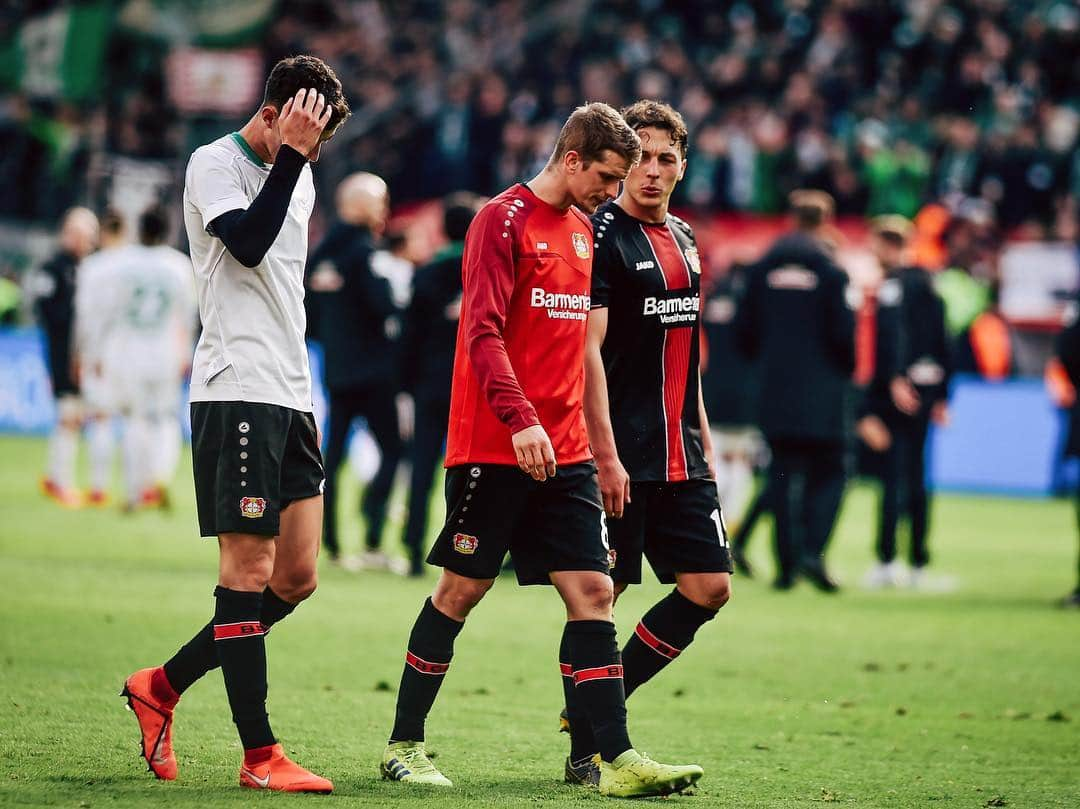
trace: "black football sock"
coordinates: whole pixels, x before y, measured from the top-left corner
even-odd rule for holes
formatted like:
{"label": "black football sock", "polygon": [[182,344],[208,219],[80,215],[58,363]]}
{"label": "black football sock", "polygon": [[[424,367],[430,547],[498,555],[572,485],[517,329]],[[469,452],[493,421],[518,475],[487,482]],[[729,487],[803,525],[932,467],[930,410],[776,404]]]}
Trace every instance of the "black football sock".
{"label": "black football sock", "polygon": [[599,620],[568,621],[564,631],[570,652],[577,701],[589,718],[598,751],[605,762],[612,762],[618,756],[632,748],[628,735],[623,680],[623,668],[620,662],[614,622]]}
{"label": "black football sock", "polygon": [[624,668],[624,689],[627,697],[677,657],[691,642],[697,630],[705,623],[715,617],[716,611],[695,604],[675,589],[669,595],[655,604],[642,618],[622,651],[622,660]]}
{"label": "black football sock", "polygon": [[409,637],[406,660],[399,688],[394,726],[389,741],[423,741],[425,720],[436,698],[452,658],[454,641],[464,625],[438,611],[429,597],[425,602]]}
{"label": "black football sock", "polygon": [[218,656],[234,721],[245,749],[265,747],[275,743],[266,712],[267,682],[267,668],[263,626],[260,619],[263,592],[241,592],[219,586],[215,589],[216,605],[213,629]]}
{"label": "black football sock", "polygon": [[560,645],[559,656],[566,712],[570,728],[570,737],[571,741],[570,758],[573,763],[595,754],[598,750],[590,721],[582,706],[574,685],[572,659],[570,648],[569,632],[564,628]]}
{"label": "black football sock", "polygon": [[[182,647],[163,666],[168,682],[178,695],[183,693],[196,681],[219,665],[217,650],[214,639],[213,620],[206,625],[186,644]],[[272,626],[289,615],[297,606],[283,600],[268,587],[264,589],[260,618],[265,635]]]}

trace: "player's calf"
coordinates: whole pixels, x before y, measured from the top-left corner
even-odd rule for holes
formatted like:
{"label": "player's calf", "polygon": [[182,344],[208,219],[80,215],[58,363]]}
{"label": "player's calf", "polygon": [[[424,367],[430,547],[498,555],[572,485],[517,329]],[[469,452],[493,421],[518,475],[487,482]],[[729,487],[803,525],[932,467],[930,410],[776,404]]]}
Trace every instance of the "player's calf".
{"label": "player's calf", "polygon": [[640,620],[633,635],[625,644],[622,654],[625,690],[627,697],[679,656],[692,641],[698,629],[716,616],[718,608],[711,605],[726,603],[730,591],[723,581],[729,579],[728,574],[721,573],[710,576],[718,581],[702,598],[707,606],[689,599],[677,588],[651,608]]}

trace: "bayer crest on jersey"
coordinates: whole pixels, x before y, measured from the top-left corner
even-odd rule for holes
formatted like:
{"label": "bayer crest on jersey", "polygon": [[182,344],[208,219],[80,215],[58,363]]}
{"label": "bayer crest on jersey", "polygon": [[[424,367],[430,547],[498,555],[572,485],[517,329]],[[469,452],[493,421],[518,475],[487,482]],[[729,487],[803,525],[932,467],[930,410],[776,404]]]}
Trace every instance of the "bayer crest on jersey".
{"label": "bayer crest on jersey", "polygon": [[697,248],[692,247],[685,250],[685,257],[688,265],[693,273],[700,275],[702,271],[701,266],[700,258]]}
{"label": "bayer crest on jersey", "polygon": [[266,505],[266,499],[259,497],[242,497],[240,501],[240,508],[242,516],[246,518],[256,519],[262,517],[265,511]]}
{"label": "bayer crest on jersey", "polygon": [[572,241],[575,252],[578,257],[582,259],[588,259],[590,255],[587,236],[583,233],[577,232],[572,232]]}
{"label": "bayer crest on jersey", "polygon": [[468,555],[474,554],[478,546],[478,538],[471,535],[460,533],[455,533],[453,539],[453,547],[455,551],[461,554]]}

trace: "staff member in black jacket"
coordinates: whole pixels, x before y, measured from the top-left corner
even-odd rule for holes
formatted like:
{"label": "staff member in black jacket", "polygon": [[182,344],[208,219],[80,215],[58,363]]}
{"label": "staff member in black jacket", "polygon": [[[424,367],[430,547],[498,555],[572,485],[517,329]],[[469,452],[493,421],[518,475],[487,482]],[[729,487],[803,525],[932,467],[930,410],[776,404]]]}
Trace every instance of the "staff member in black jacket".
{"label": "staff member in black jacket", "polygon": [[[1059,337],[1057,348],[1057,354],[1075,390],[1080,392],[1080,320],[1074,313],[1072,322],[1066,327]],[[1068,435],[1065,448],[1065,456],[1080,457],[1080,394],[1074,398],[1070,413]],[[1068,608],[1080,608],[1080,553],[1077,555],[1077,582],[1075,590],[1061,601],[1061,606]],[[1080,492],[1078,492],[1076,503],[1078,521],[1080,525]]]}
{"label": "staff member in black jacket", "polygon": [[444,200],[444,232],[449,242],[414,276],[411,302],[405,316],[401,355],[401,377],[403,390],[413,397],[415,417],[412,452],[411,484],[403,543],[409,551],[410,576],[422,576],[424,569],[424,542],[427,525],[430,494],[437,465],[443,453],[449,415],[451,382],[462,291],[461,271],[465,234],[481,203],[480,197],[464,192],[451,195]]}
{"label": "staff member in black jacket", "polygon": [[[735,314],[745,291],[747,265],[734,264],[717,276],[703,301],[701,324],[707,347],[701,378],[702,391],[710,423],[718,492],[729,531],[737,531],[742,521],[754,489],[753,464],[761,449],[761,438],[755,426],[757,367],[737,349],[734,331]],[[737,549],[732,547],[733,558]]]}
{"label": "staff member in black jacket", "polygon": [[854,317],[846,302],[847,276],[833,261],[825,237],[834,210],[831,196],[818,191],[796,191],[790,196],[798,229],[780,238],[750,272],[747,293],[736,319],[736,337],[747,356],[760,358],[760,388],[759,423],[772,451],[771,480],[779,574],[775,584],[778,589],[791,589],[800,573],[822,590],[835,591],[837,586],[824,569],[823,555],[836,518],[844,489],[844,444],[847,425],[845,402],[854,365]]}
{"label": "staff member in black jacket", "polygon": [[77,268],[80,262],[95,249],[99,233],[99,223],[94,213],[85,208],[73,208],[65,216],[61,226],[58,252],[36,272],[33,278],[36,314],[45,338],[48,365],[56,407],[56,424],[50,437],[46,475],[41,483],[44,493],[66,507],[79,507],[84,500],[75,485],[75,466],[82,415],[78,384],[72,353]]}
{"label": "staff member in black jacket", "polygon": [[902,584],[906,575],[896,562],[896,535],[899,520],[908,517],[911,536],[909,584],[918,587],[929,558],[927,543],[929,496],[925,480],[925,448],[930,422],[946,422],[950,360],[943,302],[934,291],[928,271],[905,263],[907,244],[913,225],[901,216],[878,217],[873,226],[872,247],[885,275],[877,294],[876,335],[874,373],[860,409],[859,435],[873,451],[881,453],[881,494],[877,544],[878,563],[869,573],[866,584],[874,589]]}
{"label": "staff member in black jacket", "polygon": [[397,354],[401,325],[389,282],[371,271],[371,258],[376,248],[375,239],[385,228],[389,207],[387,188],[381,177],[361,172],[346,178],[337,189],[336,205],[339,222],[335,223],[309,259],[307,276],[308,298],[308,335],[322,344],[324,355],[324,382],[329,398],[329,423],[325,456],[326,475],[324,521],[324,543],[332,560],[340,559],[336,503],[336,476],[343,460],[350,427],[355,418],[363,417],[382,455],[378,471],[365,490],[361,508],[366,524],[364,567],[392,568],[392,561],[379,550],[389,497],[402,449],[395,398],[398,391]]}

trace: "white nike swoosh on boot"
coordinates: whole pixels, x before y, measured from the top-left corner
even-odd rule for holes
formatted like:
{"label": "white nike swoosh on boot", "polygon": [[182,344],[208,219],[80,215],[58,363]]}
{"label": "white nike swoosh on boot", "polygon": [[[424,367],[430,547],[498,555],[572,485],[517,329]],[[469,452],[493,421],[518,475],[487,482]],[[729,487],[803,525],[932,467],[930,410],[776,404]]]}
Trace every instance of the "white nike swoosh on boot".
{"label": "white nike swoosh on boot", "polygon": [[268,773],[265,777],[261,778],[257,776],[251,771],[245,768],[241,771],[260,787],[263,788],[268,788],[270,779],[270,774]]}

